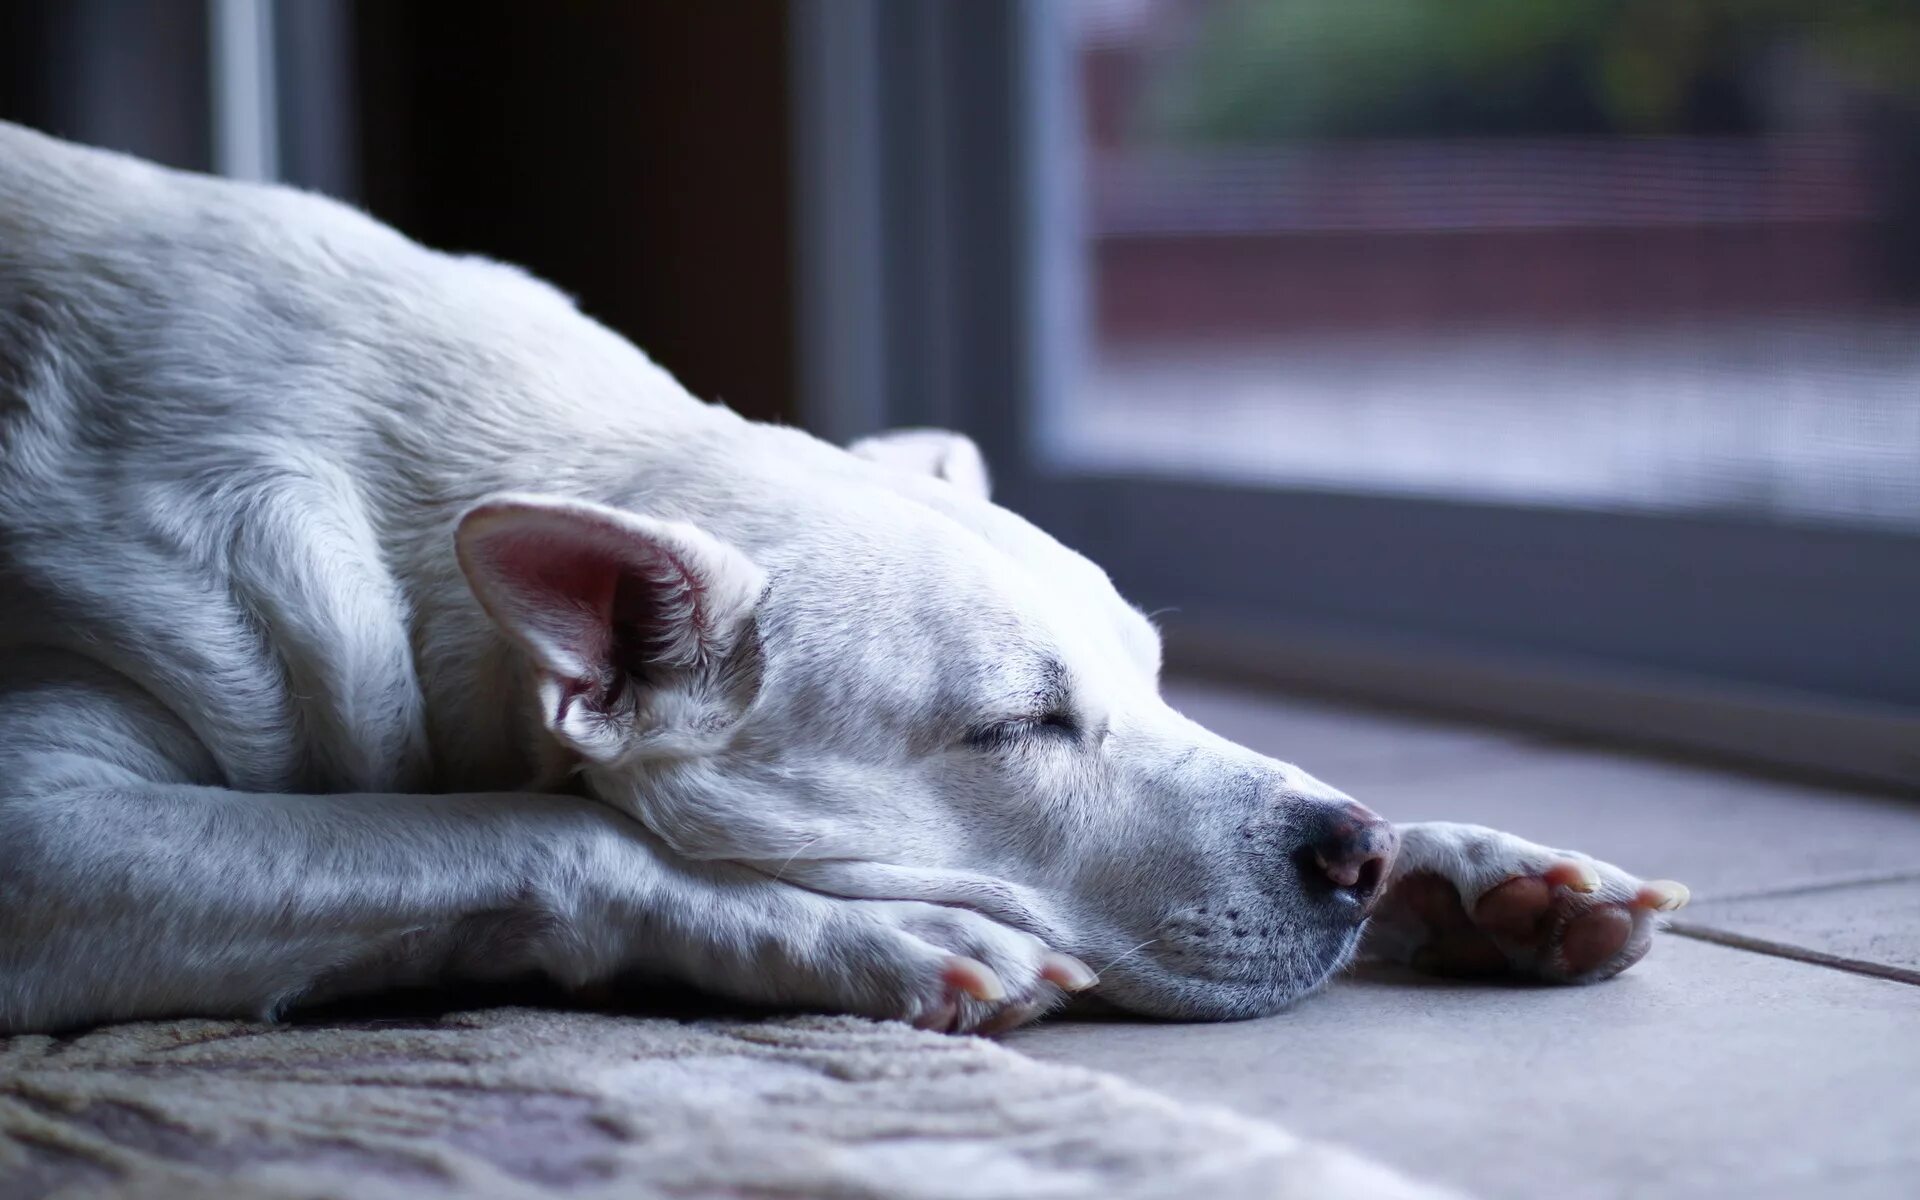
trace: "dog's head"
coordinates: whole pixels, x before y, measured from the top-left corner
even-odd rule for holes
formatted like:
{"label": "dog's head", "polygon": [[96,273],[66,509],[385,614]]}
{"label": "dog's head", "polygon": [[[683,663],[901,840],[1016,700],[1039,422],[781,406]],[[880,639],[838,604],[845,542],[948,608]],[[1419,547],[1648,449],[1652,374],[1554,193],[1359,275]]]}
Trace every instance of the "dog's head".
{"label": "dog's head", "polygon": [[978,452],[953,434],[897,434],[838,451],[787,431],[756,429],[737,489],[692,480],[648,492],[641,512],[528,496],[494,497],[466,515],[458,534],[462,565],[485,609],[528,656],[546,728],[575,755],[594,794],[631,812],[682,855],[746,862],[799,886],[846,897],[920,899],[966,906],[1037,935],[1102,970],[1101,996],[1134,1012],[1183,1017],[1236,1017],[1270,1011],[1316,986],[1348,956],[1391,853],[1391,829],[1305,772],[1220,739],[1174,712],[1158,695],[1159,635],[1092,564],[988,499]]}

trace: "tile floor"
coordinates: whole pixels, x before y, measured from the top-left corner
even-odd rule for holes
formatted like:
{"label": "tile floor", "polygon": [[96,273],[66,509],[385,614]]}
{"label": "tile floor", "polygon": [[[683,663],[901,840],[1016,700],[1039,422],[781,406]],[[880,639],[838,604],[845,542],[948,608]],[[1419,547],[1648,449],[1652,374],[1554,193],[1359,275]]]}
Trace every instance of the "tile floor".
{"label": "tile floor", "polygon": [[1505,733],[1199,685],[1170,686],[1177,707],[1228,736],[1303,766],[1397,820],[1445,818],[1497,825],[1545,843],[1583,849],[1646,876],[1682,879],[1696,898],[1646,961],[1613,982],[1577,989],[1447,983],[1383,969],[1365,970],[1275,1018],[1226,1026],[1058,1021],[1010,1036],[1007,1043],[1034,1057],[1102,1068],[1169,1092],[1271,1118],[1304,1134],[1335,1138],[1417,1174],[1483,1197],[1920,1197],[1920,802],[1747,776]]}

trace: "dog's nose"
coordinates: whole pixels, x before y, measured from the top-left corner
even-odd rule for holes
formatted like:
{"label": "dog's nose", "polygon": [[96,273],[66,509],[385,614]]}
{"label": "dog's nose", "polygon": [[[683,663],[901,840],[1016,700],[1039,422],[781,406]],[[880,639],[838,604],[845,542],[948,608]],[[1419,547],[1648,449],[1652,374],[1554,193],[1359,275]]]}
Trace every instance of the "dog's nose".
{"label": "dog's nose", "polygon": [[1393,826],[1364,806],[1350,801],[1327,805],[1303,855],[1331,887],[1335,898],[1356,906],[1361,916],[1370,911],[1386,880],[1398,842]]}

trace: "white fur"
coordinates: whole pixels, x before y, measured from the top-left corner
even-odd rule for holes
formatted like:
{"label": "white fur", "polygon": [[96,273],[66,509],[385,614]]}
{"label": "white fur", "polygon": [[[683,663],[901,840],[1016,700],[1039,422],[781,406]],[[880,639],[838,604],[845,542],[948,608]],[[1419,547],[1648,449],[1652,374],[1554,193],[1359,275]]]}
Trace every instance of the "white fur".
{"label": "white fur", "polygon": [[[1352,949],[1359,925],[1310,898],[1295,870],[1301,827],[1344,798],[1300,771],[1213,737],[1159,699],[1158,638],[1094,566],[988,500],[977,450],[944,434],[869,442],[858,455],[697,402],[641,353],[521,271],[425,250],[349,209],[308,194],[184,175],[0,124],[0,992],[0,1032],[168,1014],[265,1014],[296,1002],[385,986],[543,972],[569,984],[661,973],[750,999],[921,1019],[947,1003],[953,954],[996,971],[1018,1016],[1046,1007],[1047,944],[1108,967],[1102,994],[1134,1010],[1192,1017],[1261,1013],[1316,986]],[[597,558],[581,573],[514,559],[515,546]],[[627,644],[605,570],[650,629]],[[959,1015],[963,1028],[1004,1010],[982,1004]]]}
{"label": "white fur", "polygon": [[851,453],[911,474],[931,476],[945,481],[980,500],[990,498],[990,481],[985,462],[977,446],[968,438],[948,431],[935,429],[902,429],[858,440],[847,447]]}

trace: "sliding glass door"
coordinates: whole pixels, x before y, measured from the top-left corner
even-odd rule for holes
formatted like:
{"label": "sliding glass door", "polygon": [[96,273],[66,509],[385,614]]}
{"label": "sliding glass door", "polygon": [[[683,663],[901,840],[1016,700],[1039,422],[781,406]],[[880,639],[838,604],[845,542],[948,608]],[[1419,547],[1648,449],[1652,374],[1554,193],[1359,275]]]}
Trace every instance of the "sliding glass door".
{"label": "sliding glass door", "polygon": [[[815,412],[825,424],[936,423],[968,429],[987,446],[1005,500],[1107,566],[1125,592],[1164,615],[1174,662],[1910,782],[1920,779],[1920,92],[1904,66],[1920,39],[1912,6],[1548,4],[1207,0],[906,3],[799,7],[796,73],[805,100],[873,113],[869,131],[800,128],[798,141],[859,168],[818,180],[803,218]],[[849,204],[865,205],[855,244],[872,270],[851,286],[820,239]]]}

